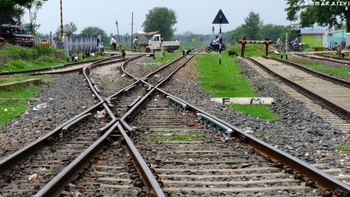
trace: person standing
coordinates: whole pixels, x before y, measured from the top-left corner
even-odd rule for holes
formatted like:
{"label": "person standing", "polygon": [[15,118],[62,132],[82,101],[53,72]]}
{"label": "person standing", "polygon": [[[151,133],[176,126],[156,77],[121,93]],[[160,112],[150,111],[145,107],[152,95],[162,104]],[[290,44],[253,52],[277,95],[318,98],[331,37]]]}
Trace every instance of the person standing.
{"label": "person standing", "polygon": [[111,39],[111,45],[113,45],[114,50],[117,50],[116,46],[117,44],[116,40],[114,39],[114,35]]}
{"label": "person standing", "polygon": [[276,46],[277,50],[280,50],[281,44],[280,36],[277,37]]}
{"label": "person standing", "polygon": [[133,45],[132,52],[136,52],[136,49],[138,45],[138,38],[137,35],[133,41]]}

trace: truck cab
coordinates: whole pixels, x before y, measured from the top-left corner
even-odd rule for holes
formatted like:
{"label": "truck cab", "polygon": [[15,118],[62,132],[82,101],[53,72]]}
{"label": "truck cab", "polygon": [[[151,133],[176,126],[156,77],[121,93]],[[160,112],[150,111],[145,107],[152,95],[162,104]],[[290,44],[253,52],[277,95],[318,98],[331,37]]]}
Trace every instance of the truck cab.
{"label": "truck cab", "polygon": [[164,50],[166,50],[170,53],[171,53],[178,49],[180,45],[180,42],[178,41],[163,41],[163,36],[162,36],[159,34],[154,34],[150,40],[149,39],[148,45],[146,48],[146,52],[149,53],[155,51],[153,50],[158,50],[162,48],[160,47],[164,47]]}
{"label": "truck cab", "polygon": [[29,47],[34,46],[35,42],[34,36],[30,35],[24,27],[16,25],[4,24],[2,24],[1,27],[0,37],[4,38],[7,42],[14,45],[29,46]]}

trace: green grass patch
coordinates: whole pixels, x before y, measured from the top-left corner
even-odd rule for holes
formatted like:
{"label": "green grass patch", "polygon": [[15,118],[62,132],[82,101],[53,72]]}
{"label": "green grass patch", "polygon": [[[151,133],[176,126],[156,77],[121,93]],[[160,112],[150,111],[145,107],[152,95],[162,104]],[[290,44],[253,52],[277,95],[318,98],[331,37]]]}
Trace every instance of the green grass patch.
{"label": "green grass patch", "polygon": [[14,89],[8,90],[0,90],[1,99],[2,98],[31,98],[35,95],[40,91],[40,87],[32,85],[25,86],[25,87],[17,85]]}
{"label": "green grass patch", "polygon": [[278,133],[278,131],[268,131],[263,130],[259,131],[253,133],[257,136],[276,136]]}
{"label": "green grass patch", "polygon": [[5,124],[10,120],[17,117],[23,113],[27,110],[29,106],[27,104],[26,100],[16,100],[11,98],[32,98],[39,92],[41,88],[37,86],[31,85],[29,85],[24,87],[22,86],[16,86],[14,89],[10,90],[0,90],[1,99],[2,98],[6,98],[10,100],[6,100],[0,101],[0,124]]}
{"label": "green grass patch", "polygon": [[323,72],[335,75],[338,75],[346,77],[350,77],[350,71],[348,68],[342,67],[333,68],[335,67],[329,67],[325,65],[315,61],[309,60],[303,60],[292,58],[292,62],[299,64],[317,71],[323,71]]}
{"label": "green grass patch", "polygon": [[200,140],[204,139],[204,138],[203,134],[199,133],[180,134],[169,133],[165,132],[156,132],[155,134],[147,136],[146,139],[146,140],[153,141],[181,141],[196,140]]}
{"label": "green grass patch", "polygon": [[215,97],[247,97],[255,95],[255,91],[251,88],[249,83],[242,75],[242,70],[238,66],[238,61],[236,60],[223,57],[222,60],[222,64],[218,64],[218,55],[207,54],[209,55],[201,55],[195,57],[197,64],[197,68],[201,74],[197,79],[205,90]]}
{"label": "green grass patch", "polygon": [[0,124],[5,124],[10,120],[21,115],[23,112],[27,110],[28,106],[26,101],[21,100],[14,101],[16,100],[11,100],[9,101],[0,101]]}
{"label": "green grass patch", "polygon": [[164,57],[162,58],[158,58],[154,59],[151,63],[165,63],[165,62],[173,60],[181,56],[182,56],[182,54],[176,53],[165,53]]}
{"label": "green grass patch", "polygon": [[257,105],[259,104],[248,105],[234,104],[230,104],[230,106],[234,109],[243,113],[255,116],[265,120],[276,120],[279,118],[277,114],[272,113],[266,105]]}
{"label": "green grass patch", "polygon": [[29,70],[43,68],[65,63],[63,62],[65,61],[55,58],[58,52],[62,53],[61,49],[50,48],[46,47],[23,47],[10,45],[6,45],[0,48],[0,72],[9,71],[16,71]]}
{"label": "green grass patch", "polygon": [[337,147],[336,149],[340,151],[350,151],[350,142],[346,142],[348,143],[345,143]]}
{"label": "green grass patch", "polygon": [[8,71],[12,71],[14,72],[18,71],[31,70],[44,68],[48,68],[48,67],[60,65],[65,63],[65,61],[54,58],[47,56],[43,56],[34,61],[33,61],[13,60],[6,64],[1,66],[0,64],[0,72]]}
{"label": "green grass patch", "polygon": [[57,172],[57,169],[51,168],[53,169],[42,168],[38,168],[40,169],[36,169],[35,172],[35,173],[40,174],[53,174]]}
{"label": "green grass patch", "polygon": [[35,76],[23,74],[14,74],[16,75],[0,76],[0,84],[8,83],[13,82],[24,81],[30,79],[39,78],[44,82],[50,81],[49,80],[53,77],[49,76]]}
{"label": "green grass patch", "polygon": [[[224,51],[222,55],[221,64],[219,64],[219,58],[218,54],[210,54],[200,55],[195,57],[197,68],[201,74],[197,78],[197,79],[201,85],[201,87],[214,97],[224,97],[228,98],[239,97],[256,97],[256,92],[253,87],[251,87],[250,83],[243,75],[246,71],[240,69],[238,60],[227,56],[227,52],[229,50]],[[244,113],[259,117],[260,119],[274,120],[279,119],[277,115],[270,112],[268,106],[264,105],[229,105],[233,108]],[[261,48],[259,46],[252,47],[251,51],[252,50],[260,49],[256,53],[251,52],[248,54],[257,54],[261,55],[260,52]],[[260,46],[264,48],[264,45]]]}

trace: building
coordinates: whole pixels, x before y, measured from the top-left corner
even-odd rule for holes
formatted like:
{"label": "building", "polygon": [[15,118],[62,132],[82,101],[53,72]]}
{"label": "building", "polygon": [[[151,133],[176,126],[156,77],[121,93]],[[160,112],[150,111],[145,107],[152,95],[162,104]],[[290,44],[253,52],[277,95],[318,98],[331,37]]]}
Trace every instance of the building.
{"label": "building", "polygon": [[323,27],[311,27],[309,28],[302,28],[300,31],[302,43],[309,45],[310,48],[316,50],[316,51],[320,51],[324,50],[324,41],[325,31]]}
{"label": "building", "polygon": [[346,41],[346,30],[344,29],[340,30],[339,30],[328,33],[327,38],[327,44],[332,50],[332,48],[336,48],[340,43]]}

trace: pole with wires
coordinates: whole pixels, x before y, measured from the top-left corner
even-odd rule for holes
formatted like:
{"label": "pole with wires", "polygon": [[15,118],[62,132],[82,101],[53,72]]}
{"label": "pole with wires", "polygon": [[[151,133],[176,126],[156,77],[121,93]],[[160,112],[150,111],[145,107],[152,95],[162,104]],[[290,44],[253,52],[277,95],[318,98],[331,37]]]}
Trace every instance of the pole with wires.
{"label": "pole with wires", "polygon": [[63,35],[64,31],[63,26],[63,13],[62,4],[62,0],[60,0],[60,38],[63,39]]}

